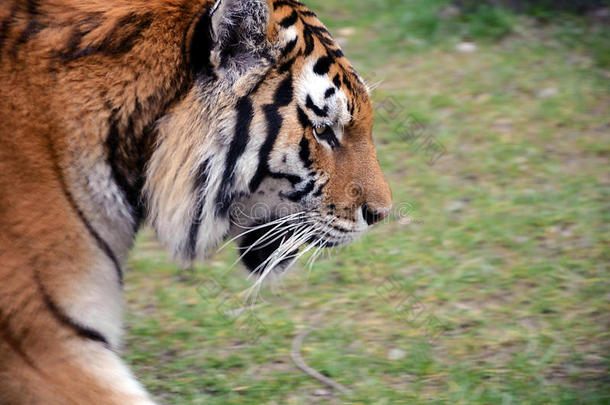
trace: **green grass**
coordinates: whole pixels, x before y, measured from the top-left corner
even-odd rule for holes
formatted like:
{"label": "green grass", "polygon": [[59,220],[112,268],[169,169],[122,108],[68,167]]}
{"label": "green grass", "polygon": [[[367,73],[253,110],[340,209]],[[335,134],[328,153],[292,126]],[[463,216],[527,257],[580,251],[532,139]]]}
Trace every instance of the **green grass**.
{"label": "green grass", "polygon": [[[375,134],[380,162],[394,190],[395,215],[358,242],[318,262],[312,270],[298,265],[275,290],[264,290],[261,306],[235,317],[225,312],[243,306],[243,293],[250,284],[240,269],[228,271],[236,253],[229,249],[188,271],[178,269],[144,231],[131,257],[126,289],[129,310],[126,358],[148,389],[162,402],[176,404],[610,404],[609,268],[609,214],[610,98],[608,79],[588,46],[586,32],[570,34],[575,41],[570,44],[548,33],[566,29],[560,24],[538,27],[516,17],[501,41],[463,37],[468,30],[481,30],[471,21],[439,22],[436,14],[445,2],[383,0],[379,2],[318,0],[309,4],[344,42],[345,52],[365,77],[380,84],[373,94],[379,110]],[[353,390],[353,394],[329,396],[325,388],[296,368],[289,357],[292,339],[305,328],[313,328],[301,350],[309,365]],[[431,165],[429,154],[405,138],[404,126],[414,119],[425,125],[424,136],[441,143],[446,153]],[[476,40],[478,51],[466,54],[454,51],[455,44],[464,39]],[[403,355],[391,360],[390,352]]]}

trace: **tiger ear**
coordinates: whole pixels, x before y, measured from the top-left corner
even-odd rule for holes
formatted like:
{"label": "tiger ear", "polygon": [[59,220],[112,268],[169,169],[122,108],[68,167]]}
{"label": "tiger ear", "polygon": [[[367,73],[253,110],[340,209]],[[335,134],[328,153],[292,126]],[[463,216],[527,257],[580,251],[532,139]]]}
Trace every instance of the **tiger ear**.
{"label": "tiger ear", "polygon": [[271,22],[271,14],[268,0],[217,0],[209,13],[209,26],[211,43],[210,60],[218,73],[222,76],[229,72],[233,76],[239,76],[262,64],[268,64],[272,58],[272,45],[269,36]]}

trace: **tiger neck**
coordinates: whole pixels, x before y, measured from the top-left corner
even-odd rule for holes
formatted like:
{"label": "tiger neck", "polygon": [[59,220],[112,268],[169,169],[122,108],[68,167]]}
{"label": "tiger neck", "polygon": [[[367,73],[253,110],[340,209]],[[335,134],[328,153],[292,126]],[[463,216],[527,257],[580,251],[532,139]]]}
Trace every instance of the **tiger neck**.
{"label": "tiger neck", "polygon": [[[97,239],[115,255],[119,264],[124,261],[140,226],[146,215],[146,203],[141,193],[145,180],[145,168],[155,145],[156,138],[155,123],[186,91],[192,80],[184,52],[185,33],[195,16],[197,8],[194,4],[192,10],[167,8],[154,14],[146,9],[135,10],[119,15],[110,11],[95,15],[99,22],[83,15],[85,30],[106,24],[111,17],[115,28],[108,33],[109,38],[96,38],[92,36],[102,29],[94,28],[90,36],[76,35],[80,42],[65,50],[65,43],[45,51],[57,57],[50,59],[55,75],[54,80],[56,84],[49,108],[54,112],[57,130],[53,136],[59,152],[68,191],[87,226]],[[101,42],[110,48],[106,49],[94,44]]]}

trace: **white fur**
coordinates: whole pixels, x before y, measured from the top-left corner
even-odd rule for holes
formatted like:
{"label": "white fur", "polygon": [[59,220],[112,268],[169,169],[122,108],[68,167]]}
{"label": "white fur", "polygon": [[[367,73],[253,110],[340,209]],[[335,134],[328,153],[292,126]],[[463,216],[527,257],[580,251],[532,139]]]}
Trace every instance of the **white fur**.
{"label": "white fur", "polygon": [[298,37],[298,32],[295,26],[294,25],[282,30],[280,34],[281,41],[283,41],[283,44],[286,44]]}
{"label": "white fur", "polygon": [[[186,255],[189,231],[193,221],[198,199],[203,196],[205,200],[201,216],[196,248],[197,257],[203,257],[209,249],[217,244],[228,230],[230,221],[215,215],[217,208],[216,198],[224,175],[226,156],[233,133],[235,112],[226,113],[227,108],[220,105],[206,105],[200,102],[201,95],[197,89],[193,89],[187,98],[184,108],[166,116],[158,125],[159,144],[150,161],[146,189],[148,195],[151,221],[161,242],[167,246],[176,258],[186,265],[192,258]],[[198,168],[208,159],[207,181],[200,195],[193,193],[193,184]],[[176,161],[183,162],[184,167],[177,168]],[[229,98],[232,104],[236,102],[237,96]],[[194,156],[183,156],[185,152]],[[207,117],[217,117],[216,121]],[[180,118],[188,115],[188,119]],[[241,188],[246,186],[241,182]]]}
{"label": "white fur", "polygon": [[[73,165],[67,168],[65,182],[73,199],[91,226],[109,246],[119,261],[123,261],[126,257],[134,236],[134,230],[133,213],[125,200],[125,196],[116,184],[112,176],[110,167],[106,161],[105,153],[101,145],[95,150],[90,150],[86,152],[75,146],[74,154],[76,159]],[[83,173],[88,173],[84,177]]]}
{"label": "white fur", "polygon": [[267,132],[267,126],[264,117],[264,113],[260,111],[259,106],[255,106],[254,117],[249,129],[249,140],[246,149],[238,161],[235,168],[235,182],[234,189],[240,191],[245,192],[249,192],[249,184],[257,169],[259,162],[259,151],[266,138]]}
{"label": "white fur", "polygon": [[[337,89],[328,74],[324,75],[319,75],[314,72],[314,67],[317,60],[314,58],[306,63],[300,76],[296,81],[295,88],[298,102],[303,106],[305,106],[308,94],[317,106],[321,108],[325,106],[329,106],[328,117],[324,118],[318,116],[304,109],[313,123],[317,125],[343,126],[348,123],[351,119],[347,106],[347,97],[342,89]],[[336,92],[329,99],[324,99],[325,91],[330,88],[335,88]]]}
{"label": "white fur", "polygon": [[122,331],[123,305],[124,301],[122,291],[114,265],[101,251],[91,262],[85,273],[81,273],[80,279],[73,280],[75,288],[68,294],[56,298],[61,309],[73,320],[84,326],[88,327],[99,332],[105,337],[112,348],[116,349],[120,347]]}
{"label": "white fur", "polygon": [[103,386],[109,389],[115,394],[122,396],[126,400],[129,405],[155,405],[141,385],[135,378],[120,358],[113,352],[94,342],[81,342],[81,344],[72,346],[72,350],[74,357],[81,365],[83,370],[95,377],[98,382]]}
{"label": "white fur", "polygon": [[[324,75],[319,75],[314,72],[314,66],[317,60],[314,59],[306,63],[300,76],[296,81],[295,90],[298,102],[315,126],[328,126],[332,127],[336,137],[341,143],[343,135],[343,128],[351,119],[348,109],[347,98],[346,94],[341,88],[337,89],[328,74]],[[308,95],[319,108],[328,107],[328,117],[320,117],[315,114],[305,107]],[[335,93],[330,97],[325,99],[325,92],[330,88],[335,88]],[[326,142],[322,142],[325,147],[331,148]]]}

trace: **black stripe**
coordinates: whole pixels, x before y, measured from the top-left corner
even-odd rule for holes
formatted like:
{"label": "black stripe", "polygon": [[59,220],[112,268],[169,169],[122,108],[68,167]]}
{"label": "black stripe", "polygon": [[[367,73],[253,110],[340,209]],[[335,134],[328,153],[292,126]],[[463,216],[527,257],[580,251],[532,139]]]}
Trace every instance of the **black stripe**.
{"label": "black stripe", "polygon": [[305,112],[299,107],[297,107],[297,112],[299,121],[303,129],[308,129],[306,128],[312,127],[312,124]]}
{"label": "black stripe", "polygon": [[[113,47],[108,47],[107,51],[113,54],[128,53],[133,47],[142,34],[142,32],[150,26],[152,22],[152,12],[148,12],[140,16],[132,17],[128,15],[118,22],[117,28],[131,24],[133,20],[133,24],[136,30],[128,34],[123,38]],[[104,41],[102,44],[102,49],[104,49]]]}
{"label": "black stripe", "polygon": [[28,0],[27,3],[27,13],[31,16],[35,16],[39,14],[38,10],[40,5],[40,1],[38,0]]}
{"label": "black stripe", "polygon": [[281,21],[279,23],[280,27],[287,28],[295,24],[298,18],[298,14],[294,9],[291,14],[287,17],[286,17]]}
{"label": "black stripe", "polygon": [[299,146],[299,156],[301,160],[306,168],[310,168],[312,166],[313,162],[310,156],[310,152],[309,143],[306,137],[307,136],[302,136]]}
{"label": "black stripe", "polygon": [[27,25],[21,33],[19,37],[16,41],[13,47],[12,54],[16,55],[19,47],[23,45],[43,29],[46,28],[42,24],[35,20],[31,20]]}
{"label": "black stripe", "polygon": [[320,34],[317,36],[321,37],[322,35],[323,34],[330,35],[329,31],[323,26],[322,26],[307,24],[310,30],[317,34]]}
{"label": "black stripe", "polygon": [[313,17],[317,17],[317,14],[314,12],[310,10],[303,10],[299,12],[301,13],[300,14],[304,16]]}
{"label": "black stripe", "polygon": [[278,73],[281,74],[282,74],[288,71],[294,64],[296,60],[296,57],[295,57],[280,65],[280,66],[278,69]]}
{"label": "black stripe", "polygon": [[226,158],[226,163],[222,181],[216,200],[217,205],[216,210],[216,214],[222,216],[226,216],[232,202],[236,195],[232,188],[234,184],[235,167],[239,158],[245,151],[249,138],[249,129],[254,115],[254,111],[252,103],[247,96],[241,98],[238,102],[236,108],[237,109],[235,131]]}
{"label": "black stripe", "polygon": [[314,48],[314,41],[312,32],[307,28],[309,27],[305,26],[303,32],[303,36],[305,41],[306,47],[305,46],[304,56],[306,57],[310,55],[313,52]]}
{"label": "black stripe", "polygon": [[13,24],[14,24],[16,15],[18,11],[18,6],[19,2],[15,2],[11,9],[9,16],[0,24],[0,59],[1,57],[1,52],[5,41]]}
{"label": "black stripe", "polygon": [[313,194],[314,197],[318,197],[322,195],[322,192],[325,186],[328,184],[329,180],[327,180],[322,184],[321,184],[318,188]]}
{"label": "black stripe", "polygon": [[292,101],[293,97],[293,84],[292,75],[290,75],[282,81],[279,86],[275,93],[274,98],[274,106],[278,109],[281,107],[287,106]]}
{"label": "black stripe", "polygon": [[319,58],[315,65],[314,66],[313,70],[316,74],[320,75],[324,75],[328,73],[330,69],[330,66],[332,62],[331,58],[327,56],[326,56]]}
{"label": "black stripe", "polygon": [[64,50],[57,52],[56,56],[67,61],[77,58],[79,48],[80,48],[83,37],[85,36],[98,27],[102,21],[102,17],[100,13],[91,13],[88,17],[79,22],[77,26],[73,28],[67,46]]}
{"label": "black stripe", "polygon": [[306,101],[306,107],[311,110],[317,115],[320,117],[327,117],[328,115],[328,106],[324,106],[324,109],[320,109],[313,101],[310,96],[311,95],[308,95]]}
{"label": "black stripe", "polygon": [[331,53],[332,53],[332,48],[336,46],[336,45],[333,38],[332,38],[329,33],[328,36],[319,34],[317,37],[325,46],[325,49]]}
{"label": "black stripe", "polygon": [[39,4],[38,0],[30,0],[27,2],[26,13],[26,19],[29,20],[26,26],[21,33],[13,45],[11,52],[12,57],[16,58],[18,52],[20,47],[26,43],[44,28],[45,28],[37,19],[39,12],[38,13]]}
{"label": "black stripe", "polygon": [[207,183],[209,159],[208,159],[202,163],[198,169],[193,190],[197,198],[197,202],[191,226],[189,230],[188,245],[188,253],[190,258],[194,260],[196,253],[197,238],[201,224],[201,216],[203,211],[203,207],[205,203],[205,196],[203,193]]}
{"label": "black stripe", "polygon": [[281,52],[281,58],[284,58],[288,56],[295,48],[297,44],[298,40],[298,36],[292,40],[286,44],[286,45]]}
{"label": "black stripe", "polygon": [[99,234],[88,221],[85,216],[76,203],[64,184],[62,184],[63,190],[72,206],[90,234],[94,239],[99,247],[106,255],[110,259],[113,264],[115,268],[120,285],[123,285],[123,272],[120,264],[116,256],[108,244]]}
{"label": "black stripe", "polygon": [[333,83],[337,88],[341,88],[341,80],[340,75],[338,72],[333,78]]}
{"label": "black stripe", "polygon": [[331,228],[342,233],[349,233],[352,232],[348,229],[346,229],[337,225],[333,223],[327,225],[331,227]]}
{"label": "black stripe", "polygon": [[34,272],[34,274],[40,293],[47,308],[52,314],[58,322],[70,328],[79,336],[102,343],[108,348],[112,348],[111,347],[107,339],[101,333],[96,330],[81,324],[71,318],[60,309],[54,302],[42,283],[37,272]]}
{"label": "black stripe", "polygon": [[293,174],[286,173],[280,172],[269,172],[268,176],[275,179],[284,179],[289,181],[293,186],[297,184],[302,182],[303,180],[300,176]]}
{"label": "black stripe", "polygon": [[211,49],[213,48],[213,41],[211,35],[211,31],[209,27],[209,19],[205,14],[209,12],[203,9],[196,18],[197,22],[190,41],[187,41],[186,32],[183,48],[183,53],[190,62],[190,66],[192,70],[196,75],[214,79],[217,78],[212,64],[209,57]]}
{"label": "black stripe", "polygon": [[129,160],[135,148],[133,137],[134,131],[134,122],[133,117],[129,117],[127,127],[123,135],[119,130],[119,110],[115,110],[109,120],[109,129],[106,141],[106,145],[107,153],[113,179],[117,185],[123,192],[127,203],[130,207],[136,223],[141,217],[141,211],[143,210],[140,198],[140,190],[135,185],[135,180],[136,174],[130,170]]}
{"label": "black stripe", "polygon": [[127,53],[133,48],[144,31],[152,24],[153,16],[152,12],[148,12],[140,15],[134,13],[130,13],[121,18],[114,26],[106,37],[98,45],[89,45],[78,52],[70,55],[68,59],[73,60],[99,53],[109,56],[116,56]]}
{"label": "black stripe", "polygon": [[71,59],[72,57],[77,51],[86,32],[81,31],[77,28],[74,28],[71,33],[67,48],[63,51],[57,52],[56,56],[63,59]]}
{"label": "black stripe", "polygon": [[302,190],[296,191],[285,196],[289,199],[294,202],[298,202],[300,201],[310,193],[314,189],[315,185],[315,180],[310,180]]}
{"label": "black stripe", "polygon": [[269,156],[279,133],[283,120],[277,109],[274,105],[265,105],[263,108],[264,113],[267,124],[267,136],[259,151],[259,165],[255,174],[251,180],[249,186],[250,193],[254,193],[258,189],[264,178],[271,174],[268,164]]}
{"label": "black stripe", "polygon": [[336,89],[331,87],[327,89],[324,96],[326,100],[327,99],[331,97],[331,96],[335,94],[336,90]]}
{"label": "black stripe", "polygon": [[344,75],[343,78],[343,83],[346,88],[350,91],[352,90],[352,85],[349,79]]}
{"label": "black stripe", "polygon": [[268,165],[269,157],[281,128],[283,123],[283,119],[279,112],[279,108],[286,106],[293,100],[293,82],[292,75],[288,75],[277,88],[274,97],[274,103],[263,106],[263,110],[267,124],[267,136],[259,151],[259,165],[249,185],[249,189],[251,193],[256,191],[265,177],[269,176],[277,178],[283,178],[288,179],[291,183],[295,181],[300,182],[300,177],[293,175],[281,173],[272,173]]}
{"label": "black stripe", "polygon": [[[98,246],[112,262],[115,268],[120,285],[123,285],[123,273],[119,262],[116,256],[108,244],[97,232],[89,222],[77,204],[68,188],[60,168],[56,163],[55,170],[63,192],[68,202],[86,228],[89,233],[96,242]],[[55,163],[59,161],[52,143],[49,139],[49,150]]]}
{"label": "black stripe", "polygon": [[175,98],[166,98],[166,101],[162,101],[162,95],[156,93],[148,97],[142,104],[137,98],[132,110],[126,119],[121,120],[122,112],[119,108],[112,109],[111,103],[107,101],[106,106],[111,112],[108,122],[109,129],[105,144],[108,162],[110,166],[113,179],[124,195],[125,203],[129,204],[134,224],[134,233],[138,229],[146,211],[146,205],[142,197],[142,191],[146,178],[145,167],[153,151],[156,137],[155,123],[161,113],[149,120],[145,106],[153,106],[163,102],[163,106],[159,111],[164,111]]}
{"label": "black stripe", "polygon": [[345,56],[342,50],[340,49],[336,49],[332,51],[333,56],[337,58],[340,58]]}
{"label": "black stripe", "polygon": [[329,32],[324,26],[320,26],[309,24],[302,19],[300,20],[304,26],[303,32],[311,36],[315,35],[322,44],[327,51],[330,51],[332,47],[335,47],[336,45]]}

